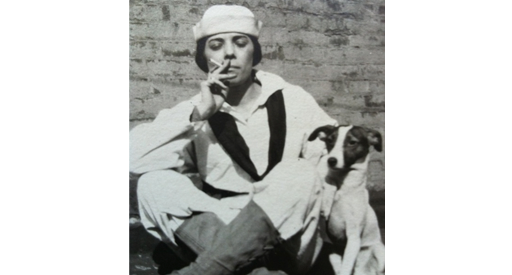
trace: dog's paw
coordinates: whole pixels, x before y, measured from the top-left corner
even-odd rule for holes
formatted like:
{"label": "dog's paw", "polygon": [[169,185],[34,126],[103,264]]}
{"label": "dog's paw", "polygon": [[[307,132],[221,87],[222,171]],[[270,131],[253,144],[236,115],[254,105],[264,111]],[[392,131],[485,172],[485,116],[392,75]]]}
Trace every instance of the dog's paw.
{"label": "dog's paw", "polygon": [[341,275],[342,259],[341,255],[334,253],[333,253],[329,255],[329,260],[334,271],[336,275]]}

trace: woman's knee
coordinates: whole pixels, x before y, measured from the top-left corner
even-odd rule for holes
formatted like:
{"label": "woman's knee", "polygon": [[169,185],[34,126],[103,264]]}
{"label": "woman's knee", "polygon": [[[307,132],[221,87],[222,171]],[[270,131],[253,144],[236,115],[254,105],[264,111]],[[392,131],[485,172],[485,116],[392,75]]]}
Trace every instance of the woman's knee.
{"label": "woman's knee", "polygon": [[160,170],[146,173],[139,178],[137,192],[140,213],[142,219],[146,219],[148,224],[156,224],[163,229],[172,217],[186,217],[193,213],[188,208],[187,197],[185,196],[186,188],[195,188],[189,178],[173,170]]}
{"label": "woman's knee", "polygon": [[179,189],[181,184],[190,184],[191,180],[187,177],[173,170],[159,170],[157,171],[152,171],[144,174],[139,178],[137,186],[137,195],[139,199],[150,197],[161,194],[165,194],[167,198],[168,198],[174,194],[173,190]]}

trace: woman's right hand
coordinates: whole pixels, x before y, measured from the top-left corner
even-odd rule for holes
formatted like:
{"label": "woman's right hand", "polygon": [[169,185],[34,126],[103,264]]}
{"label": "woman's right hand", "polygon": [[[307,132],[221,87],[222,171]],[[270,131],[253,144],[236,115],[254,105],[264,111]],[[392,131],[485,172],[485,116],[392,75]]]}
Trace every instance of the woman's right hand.
{"label": "woman's right hand", "polygon": [[218,111],[224,102],[229,91],[226,81],[237,76],[233,74],[228,74],[224,72],[230,65],[230,59],[226,62],[222,62],[222,66],[213,68],[208,74],[207,80],[201,82],[201,101],[194,110],[192,117],[192,121],[197,121],[206,120]]}

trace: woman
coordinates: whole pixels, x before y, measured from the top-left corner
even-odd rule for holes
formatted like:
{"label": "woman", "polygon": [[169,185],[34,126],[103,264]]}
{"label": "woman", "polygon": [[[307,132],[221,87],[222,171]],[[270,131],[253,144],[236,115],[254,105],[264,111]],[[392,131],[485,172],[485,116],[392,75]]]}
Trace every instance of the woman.
{"label": "woman", "polygon": [[306,143],[307,137],[317,127],[328,124],[336,124],[301,87],[291,85],[276,75],[252,69],[261,59],[261,50],[258,39],[262,23],[245,7],[220,5],[209,8],[193,29],[197,44],[196,63],[208,76],[202,83],[199,95],[170,109],[162,110],[152,123],[140,125],[130,132],[130,172],[141,175],[138,185],[138,195],[142,223],[149,232],[169,245],[177,255],[189,262],[199,255],[191,265],[173,274],[248,274],[257,264],[275,267],[272,261],[262,262],[269,251],[278,256],[272,258],[286,259],[287,265],[277,264],[279,269],[296,274],[302,273],[310,267],[320,249],[318,226],[322,211],[328,211],[329,206],[322,205],[322,183],[313,166],[325,148],[322,143]]}

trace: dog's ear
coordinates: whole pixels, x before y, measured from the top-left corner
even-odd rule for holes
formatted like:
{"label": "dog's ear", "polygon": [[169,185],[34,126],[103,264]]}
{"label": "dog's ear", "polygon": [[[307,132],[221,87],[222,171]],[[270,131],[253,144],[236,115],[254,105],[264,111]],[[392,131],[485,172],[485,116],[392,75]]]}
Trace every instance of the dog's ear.
{"label": "dog's ear", "polygon": [[308,139],[308,141],[312,141],[316,139],[319,135],[321,140],[323,140],[326,136],[331,134],[337,127],[330,125],[326,125],[324,126],[319,127],[313,131],[310,135]]}
{"label": "dog's ear", "polygon": [[379,152],[383,151],[382,150],[382,138],[381,133],[375,130],[366,128],[367,134],[367,138],[369,142],[369,144],[374,146],[375,149]]}

